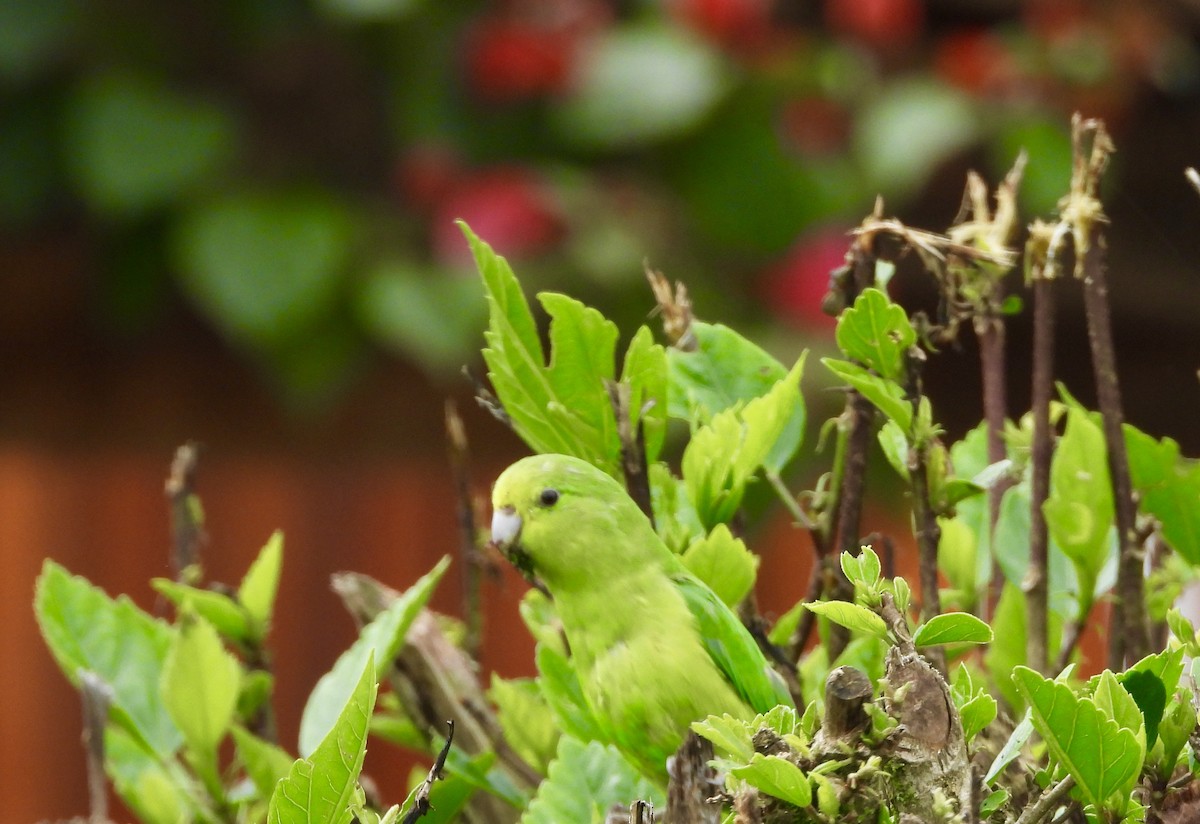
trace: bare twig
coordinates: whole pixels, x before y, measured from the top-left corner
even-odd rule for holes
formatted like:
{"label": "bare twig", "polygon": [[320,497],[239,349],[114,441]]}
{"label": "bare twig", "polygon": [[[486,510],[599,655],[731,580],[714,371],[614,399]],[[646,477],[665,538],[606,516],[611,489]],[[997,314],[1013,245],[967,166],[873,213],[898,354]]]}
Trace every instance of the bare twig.
{"label": "bare twig", "polygon": [[165,493],[170,503],[172,543],[171,565],[175,580],[193,585],[198,577],[196,569],[200,559],[200,552],[206,540],[201,509],[195,490],[196,470],[199,454],[199,446],[191,441],[177,448],[165,486]]}
{"label": "bare twig", "polygon": [[606,387],[615,417],[620,444],[621,462],[627,492],[653,525],[654,518],[644,439],[644,431],[640,417],[636,429],[633,425],[630,404],[631,389],[628,383],[606,380]]}
{"label": "bare twig", "polygon": [[477,404],[508,429],[515,431],[513,421],[504,408],[502,403],[486,386],[486,385],[465,366],[462,371],[463,376],[471,383]]}
{"label": "bare twig", "polygon": [[413,806],[402,820],[402,824],[412,824],[430,812],[429,796],[435,781],[441,779],[446,760],[449,754],[453,739],[455,726],[453,720],[446,720],[447,736],[444,744],[428,773],[425,779],[415,791],[413,801]]}
{"label": "bare twig", "polygon": [[721,819],[721,806],[708,800],[721,788],[721,781],[710,762],[713,758],[712,743],[690,731],[670,762],[666,815],[665,821],[692,824],[717,824]]}
{"label": "bare twig", "polygon": [[1075,779],[1068,775],[1041,795],[1035,803],[1027,807],[1018,819],[1016,824],[1035,824],[1050,815],[1059,805],[1075,785]]}
{"label": "bare twig", "polygon": [[825,682],[825,704],[821,735],[827,742],[840,741],[853,745],[857,736],[871,723],[864,706],[873,696],[873,687],[869,678],[859,670],[850,666],[840,666],[830,672]]}
{"label": "bare twig", "polygon": [[468,655],[477,660],[483,636],[483,620],[481,554],[477,543],[478,531],[475,502],[471,487],[469,468],[469,447],[463,423],[453,400],[447,399],[445,406],[445,422],[448,445],[448,454],[456,492],[460,552],[462,557],[463,605],[465,632],[463,648]]}
{"label": "bare twig", "polygon": [[667,278],[660,272],[652,270],[647,262],[644,266],[645,274],[656,300],[657,311],[661,314],[665,333],[673,346],[683,351],[695,351],[698,345],[692,326],[694,319],[691,302],[685,285],[678,280],[673,291]]}
{"label": "bare twig", "polygon": [[1105,243],[1103,236],[1097,229],[1084,256],[1084,299],[1097,393],[1107,448],[1107,455],[1112,484],[1120,549],[1113,617],[1109,647],[1109,666],[1119,669],[1125,660],[1138,660],[1150,651],[1144,599],[1144,561],[1141,547],[1137,539],[1136,508],[1123,432],[1124,418],[1111,329],[1111,321],[1103,259]]}
{"label": "bare twig", "polygon": [[1047,664],[1048,614],[1048,528],[1043,509],[1049,491],[1053,438],[1050,423],[1050,403],[1053,390],[1054,325],[1054,299],[1053,282],[1044,268],[1044,259],[1038,249],[1044,229],[1040,224],[1035,224],[1027,254],[1038,257],[1031,265],[1034,325],[1033,334],[1032,401],[1033,430],[1031,456],[1030,560],[1023,586],[1026,602],[1027,647],[1026,652],[1026,665],[1044,674]]}
{"label": "bare twig", "polygon": [[87,757],[87,778],[89,802],[89,824],[105,824],[109,822],[106,778],[104,766],[105,756],[104,733],[113,696],[112,688],[96,673],[86,670],[79,670],[79,681],[83,711],[83,728],[82,737]]}

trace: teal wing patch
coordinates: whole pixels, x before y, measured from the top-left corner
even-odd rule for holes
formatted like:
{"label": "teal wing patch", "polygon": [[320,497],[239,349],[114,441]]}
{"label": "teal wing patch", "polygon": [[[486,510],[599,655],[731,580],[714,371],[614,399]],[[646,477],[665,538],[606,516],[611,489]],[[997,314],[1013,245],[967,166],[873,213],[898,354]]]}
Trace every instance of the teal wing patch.
{"label": "teal wing patch", "polygon": [[707,586],[686,574],[675,574],[670,578],[678,588],[697,623],[706,651],[738,693],[756,713],[765,713],[781,703],[792,707],[793,703],[782,679],[773,671],[751,635],[733,613]]}

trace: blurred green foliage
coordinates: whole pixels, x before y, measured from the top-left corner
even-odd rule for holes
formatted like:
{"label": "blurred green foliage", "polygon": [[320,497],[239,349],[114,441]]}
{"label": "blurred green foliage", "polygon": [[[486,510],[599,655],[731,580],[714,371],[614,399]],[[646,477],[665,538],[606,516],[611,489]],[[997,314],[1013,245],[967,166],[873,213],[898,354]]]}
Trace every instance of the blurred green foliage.
{"label": "blurred green foliage", "polygon": [[720,298],[722,319],[778,319],[801,335],[831,334],[817,306],[839,236],[882,194],[891,212],[913,204],[941,170],[978,162],[995,179],[1024,147],[1031,158],[1022,195],[1031,214],[1048,211],[1067,179],[1067,115],[1077,107],[1118,120],[1146,94],[1189,95],[1200,61],[1172,7],[1122,0],[1101,4],[1053,2],[925,4],[918,0],[836,0],[803,4],[772,0],[502,0],[447,3],[395,0],[139,3],[5,0],[0,3],[0,227],[11,234],[49,227],[96,249],[106,307],[124,323],[153,324],[179,294],[293,397],[318,397],[341,385],[354,364],[376,349],[398,353],[437,375],[452,375],[471,355],[485,307],[454,219],[464,218],[499,251],[520,262],[531,288],[553,283],[603,308],[625,328],[651,305],[640,275],[644,258],[687,280],[703,310]]}

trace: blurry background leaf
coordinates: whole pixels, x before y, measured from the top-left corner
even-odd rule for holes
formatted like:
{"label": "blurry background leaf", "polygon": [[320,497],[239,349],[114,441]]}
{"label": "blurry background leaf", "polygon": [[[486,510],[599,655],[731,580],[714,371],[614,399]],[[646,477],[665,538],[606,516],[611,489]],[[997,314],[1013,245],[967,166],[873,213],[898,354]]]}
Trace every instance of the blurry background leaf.
{"label": "blurry background leaf", "polygon": [[682,134],[692,128],[710,111],[727,87],[724,69],[716,54],[684,31],[658,26],[629,27],[608,33],[585,57],[573,95],[557,111],[556,124],[565,137],[583,145],[602,148],[624,148],[657,141]]}
{"label": "blurry background leaf", "polygon": [[978,135],[979,123],[978,114],[968,98],[948,87],[918,77],[895,82],[867,105],[856,123],[854,141],[857,158],[871,181],[886,197],[909,196],[931,173],[937,165],[954,153],[967,147]]}
{"label": "blurry background leaf", "polygon": [[136,216],[144,212],[170,203],[217,172],[229,158],[235,141],[233,121],[219,108],[201,100],[179,94],[143,75],[109,74],[85,80],[69,102],[66,117],[66,154],[82,193],[98,212],[117,217]]}
{"label": "blurry background leaf", "polygon": [[322,195],[268,194],[231,194],[198,206],[184,219],[176,238],[175,251],[187,291],[200,307],[241,343],[263,348],[309,331],[331,308],[352,248],[353,226],[348,212],[335,200]]}
{"label": "blurry background leaf", "polygon": [[382,264],[362,283],[357,298],[357,306],[366,330],[387,347],[414,357],[433,371],[448,374],[456,373],[471,357],[478,344],[478,332],[485,322],[487,313],[479,282],[474,278],[463,278],[447,271],[424,269],[403,261]]}

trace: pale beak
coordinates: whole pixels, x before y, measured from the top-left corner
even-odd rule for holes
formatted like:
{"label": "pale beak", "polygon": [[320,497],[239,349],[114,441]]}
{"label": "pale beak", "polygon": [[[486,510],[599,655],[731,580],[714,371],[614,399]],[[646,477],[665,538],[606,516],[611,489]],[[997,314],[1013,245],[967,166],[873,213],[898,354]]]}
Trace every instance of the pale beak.
{"label": "pale beak", "polygon": [[516,542],[522,527],[522,521],[512,504],[495,510],[492,519],[491,534],[492,542],[502,549],[507,549]]}

